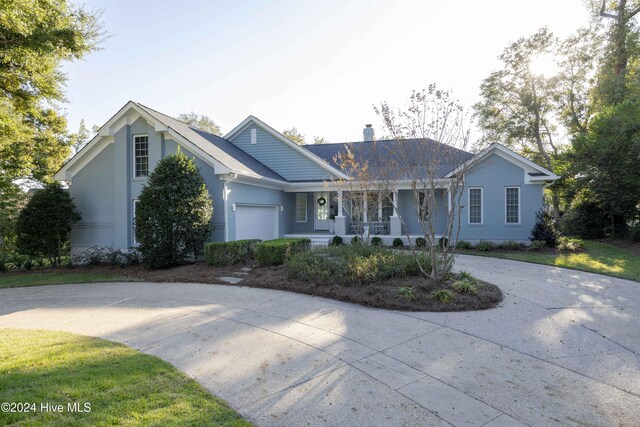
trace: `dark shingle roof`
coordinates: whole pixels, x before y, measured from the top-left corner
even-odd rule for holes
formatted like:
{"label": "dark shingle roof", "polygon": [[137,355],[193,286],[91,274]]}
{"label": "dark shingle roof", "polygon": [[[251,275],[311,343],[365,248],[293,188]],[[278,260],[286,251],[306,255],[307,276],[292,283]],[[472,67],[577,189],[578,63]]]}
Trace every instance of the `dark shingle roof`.
{"label": "dark shingle roof", "polygon": [[192,143],[218,161],[227,167],[235,171],[250,173],[277,180],[285,181],[287,180],[271,169],[230,142],[222,138],[191,126],[183,122],[147,107],[139,103],[135,103],[141,108],[153,117]]}
{"label": "dark shingle roof", "polygon": [[[326,161],[334,167],[341,170],[341,166],[336,160],[338,153],[346,153],[348,147],[354,154],[356,161],[360,163],[367,162],[371,171],[375,174],[376,168],[384,168],[384,172],[380,173],[386,178],[403,179],[411,179],[416,173],[424,177],[428,176],[426,167],[434,156],[439,159],[439,163],[433,163],[436,167],[436,173],[440,178],[450,172],[458,166],[474,157],[471,153],[425,138],[418,138],[414,139],[390,140],[380,140],[373,142],[363,142],[305,145],[304,147]],[[407,169],[406,165],[413,165]]]}

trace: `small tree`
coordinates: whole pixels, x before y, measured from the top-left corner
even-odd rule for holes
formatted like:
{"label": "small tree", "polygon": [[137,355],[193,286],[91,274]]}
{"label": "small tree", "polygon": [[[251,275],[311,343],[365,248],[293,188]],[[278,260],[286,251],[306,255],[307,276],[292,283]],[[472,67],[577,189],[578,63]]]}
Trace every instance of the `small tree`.
{"label": "small tree", "polygon": [[136,238],[140,245],[144,263],[150,268],[161,268],[179,264],[189,259],[201,256],[204,250],[204,246],[211,232],[212,203],[205,183],[195,162],[179,150],[176,154],[169,155],[160,161],[149,178],[148,183],[142,190],[136,210],[135,227]]}
{"label": "small tree", "polygon": [[44,188],[35,192],[25,207],[20,213],[17,222],[17,248],[20,253],[35,257],[46,257],[54,267],[59,265],[63,254],[67,251],[72,225],[79,221],[81,217],[69,193],[57,183],[51,183]]}

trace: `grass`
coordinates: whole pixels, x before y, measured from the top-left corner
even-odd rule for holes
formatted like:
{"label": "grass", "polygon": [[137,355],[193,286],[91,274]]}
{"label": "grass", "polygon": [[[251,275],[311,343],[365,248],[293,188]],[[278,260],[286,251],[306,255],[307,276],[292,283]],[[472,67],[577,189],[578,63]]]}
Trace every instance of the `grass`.
{"label": "grass", "polygon": [[112,274],[98,273],[80,273],[58,272],[51,272],[49,273],[32,273],[10,274],[0,274],[0,288],[22,287],[35,286],[66,284],[90,283],[101,282],[126,281],[131,281],[131,278]]}
{"label": "grass", "polygon": [[573,253],[568,252],[558,253],[540,253],[523,251],[517,252],[483,252],[472,250],[459,251],[464,254],[502,258],[560,267],[589,272],[597,273],[640,282],[640,256],[635,255],[628,251],[606,243],[594,241],[584,240],[585,251]]}
{"label": "grass", "polygon": [[[60,332],[0,329],[0,402],[35,402],[37,411],[29,413],[12,413],[0,412],[0,425],[13,424],[35,426],[152,425],[251,426],[224,402],[209,393],[193,380],[158,358],[141,353],[123,345],[104,340]],[[64,412],[56,413],[39,411],[42,402],[64,405]],[[67,403],[78,403],[83,409],[85,402],[90,404],[90,412],[76,413],[67,411]]]}

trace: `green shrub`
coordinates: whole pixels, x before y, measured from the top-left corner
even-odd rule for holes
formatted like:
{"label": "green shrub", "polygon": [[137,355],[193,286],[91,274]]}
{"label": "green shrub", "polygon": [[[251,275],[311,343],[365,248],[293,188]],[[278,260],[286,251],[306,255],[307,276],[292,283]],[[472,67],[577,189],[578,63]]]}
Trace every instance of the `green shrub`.
{"label": "green shrub", "polygon": [[339,246],[343,244],[343,238],[340,236],[336,235],[332,238],[331,245],[332,246]]}
{"label": "green shrub", "polygon": [[452,293],[448,290],[444,289],[440,289],[433,292],[431,294],[432,297],[440,302],[444,303],[448,303],[454,299],[455,297],[453,293]]}
{"label": "green shrub", "polygon": [[518,250],[523,248],[523,244],[518,242],[512,241],[505,241],[501,243],[500,243],[499,247],[504,249],[511,250]]}
{"label": "green shrub", "polygon": [[472,249],[472,245],[470,242],[463,240],[458,240],[456,243],[456,248],[459,249],[465,250]]}
{"label": "green shrub", "polygon": [[0,253],[0,272],[4,272],[8,271],[8,267],[7,264],[9,260],[9,258],[6,254]]}
{"label": "green shrub", "polygon": [[[357,285],[363,285],[391,278],[401,278],[409,276],[418,276],[422,274],[415,258],[411,255],[402,253],[398,254],[389,249],[372,246],[343,246],[316,249],[312,251],[294,253],[286,262],[289,277],[310,280],[323,284],[343,283]],[[427,256],[421,254],[420,261],[427,273],[431,272]]]}
{"label": "green shrub", "polygon": [[311,239],[303,238],[282,238],[262,242],[256,245],[255,251],[255,255],[258,265],[265,267],[266,266],[272,266],[281,265],[294,253],[298,251],[304,251],[310,248]]}
{"label": "green shrub", "polygon": [[405,298],[406,300],[411,301],[416,301],[417,299],[415,295],[415,287],[409,286],[402,286],[398,288],[398,294]]}
{"label": "green shrub", "polygon": [[586,239],[593,239],[605,237],[605,232],[610,226],[610,220],[607,214],[598,204],[587,201],[581,201],[572,206],[559,221],[559,225],[562,231],[565,235],[574,236]]}
{"label": "green shrub", "polygon": [[639,223],[635,223],[631,225],[630,224],[628,231],[628,236],[627,236],[631,241],[636,242],[640,242],[640,225]]}
{"label": "green shrub", "polygon": [[142,189],[136,209],[135,222],[135,233],[145,265],[152,268],[162,268],[180,264],[188,260],[199,258],[203,253],[205,244],[208,240],[212,230],[211,221],[213,211],[212,202],[204,180],[195,161],[179,151],[160,160],[148,179],[148,184]]}
{"label": "green shrub", "polygon": [[237,240],[239,241],[221,242],[213,242],[205,244],[205,262],[210,265],[215,266],[227,266],[246,262],[254,258],[256,245],[261,241],[259,240]]}
{"label": "green shrub", "polygon": [[426,241],[424,238],[420,237],[417,237],[415,241],[416,247],[426,247]]}
{"label": "green shrub", "polygon": [[395,238],[392,243],[392,245],[394,248],[403,247],[404,245],[403,240],[400,238]]}
{"label": "green shrub", "polygon": [[52,266],[60,265],[62,257],[68,250],[68,246],[72,225],[79,221],[81,217],[68,191],[64,190],[58,183],[53,183],[35,192],[25,207],[20,213],[17,222],[17,248],[19,253],[33,257],[44,257],[48,258]]}
{"label": "green shrub", "polygon": [[380,237],[376,236],[371,239],[371,245],[374,246],[382,246],[383,241],[382,240]]}
{"label": "green shrub", "polygon": [[466,294],[471,293],[476,294],[480,287],[478,280],[469,273],[463,270],[458,276],[458,280],[454,282],[451,286],[456,292]]}
{"label": "green shrub", "polygon": [[557,249],[561,251],[567,251],[574,252],[584,250],[584,244],[581,239],[565,237],[560,237],[558,240],[558,244]]}
{"label": "green shrub", "polygon": [[494,250],[495,246],[494,242],[483,240],[481,240],[474,248],[480,251],[490,251]]}
{"label": "green shrub", "polygon": [[358,245],[362,245],[362,242],[360,237],[356,235],[357,236],[353,236],[351,240],[351,245],[355,246]]}
{"label": "green shrub", "polygon": [[448,247],[449,243],[449,241],[448,237],[444,236],[438,240],[438,246],[441,248]]}
{"label": "green shrub", "polygon": [[535,240],[533,241],[532,241],[528,248],[528,251],[539,251],[547,247],[547,245],[545,241],[539,241]]}
{"label": "green shrub", "polygon": [[547,247],[555,247],[557,244],[557,240],[560,235],[559,231],[556,228],[554,220],[550,213],[543,209],[540,209],[536,214],[536,221],[531,231],[530,240],[545,241]]}

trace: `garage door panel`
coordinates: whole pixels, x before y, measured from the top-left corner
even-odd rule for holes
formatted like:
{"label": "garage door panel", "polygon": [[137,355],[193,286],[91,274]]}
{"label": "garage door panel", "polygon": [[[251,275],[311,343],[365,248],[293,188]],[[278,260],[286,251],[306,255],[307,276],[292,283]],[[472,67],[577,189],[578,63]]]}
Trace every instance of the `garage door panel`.
{"label": "garage door panel", "polygon": [[277,208],[272,206],[240,206],[236,206],[236,240],[247,239],[253,239],[270,240],[278,237],[277,224],[278,217],[277,214]]}

